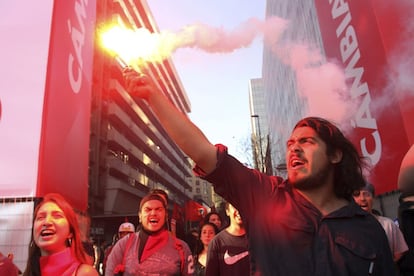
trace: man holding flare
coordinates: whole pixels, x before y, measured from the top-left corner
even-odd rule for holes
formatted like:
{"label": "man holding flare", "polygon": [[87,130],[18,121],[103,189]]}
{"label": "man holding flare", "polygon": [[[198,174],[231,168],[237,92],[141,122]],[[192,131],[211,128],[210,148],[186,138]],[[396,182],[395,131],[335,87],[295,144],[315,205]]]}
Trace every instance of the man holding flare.
{"label": "man holding flare", "polygon": [[226,146],[211,144],[202,131],[177,109],[170,102],[150,77],[126,68],[124,71],[125,87],[132,97],[144,99],[152,109],[167,132],[175,142],[196,164],[195,173],[213,184],[216,192],[238,209],[246,222],[250,248],[253,272],[257,275],[395,275],[392,257],[385,233],[374,217],[364,211],[353,201],[352,193],[363,186],[365,182],[362,172],[363,162],[355,148],[336,126],[321,118],[311,117],[303,119],[296,124],[287,143],[286,159],[288,178],[284,180],[277,176],[269,176],[247,167],[227,153]]}

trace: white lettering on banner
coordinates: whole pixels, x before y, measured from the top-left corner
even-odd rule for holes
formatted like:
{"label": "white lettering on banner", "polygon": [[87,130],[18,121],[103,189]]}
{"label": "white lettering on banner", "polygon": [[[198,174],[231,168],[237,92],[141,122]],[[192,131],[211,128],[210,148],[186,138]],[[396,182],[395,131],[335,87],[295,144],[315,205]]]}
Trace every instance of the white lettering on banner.
{"label": "white lettering on banner", "polygon": [[[376,119],[371,116],[369,105],[371,101],[371,97],[368,85],[365,81],[361,82],[364,72],[364,67],[356,67],[357,62],[360,60],[360,52],[356,33],[352,24],[351,26],[352,18],[348,3],[344,0],[329,0],[329,3],[332,4],[331,14],[333,19],[336,19],[341,16],[344,16],[336,29],[336,35],[339,40],[339,45],[342,61],[345,66],[345,73],[346,79],[352,79],[351,94],[352,98],[355,99],[361,97],[360,105],[351,123],[354,128],[362,128],[371,130],[369,137],[363,137],[360,141],[361,152],[363,156],[369,158],[372,165],[376,165],[379,161],[382,153],[382,146],[381,137],[377,125]],[[367,140],[372,140],[374,143],[374,149],[370,152],[367,148]]]}
{"label": "white lettering on banner", "polygon": [[71,37],[73,48],[75,52],[75,58],[72,52],[69,54],[68,67],[69,80],[74,93],[79,93],[80,89],[82,85],[82,73],[83,67],[82,50],[84,45],[85,37],[85,28],[86,10],[85,6],[87,5],[88,0],[80,0],[79,2],[75,0],[75,6],[74,8],[77,19],[79,29],[72,25],[70,20],[68,20],[68,26]]}

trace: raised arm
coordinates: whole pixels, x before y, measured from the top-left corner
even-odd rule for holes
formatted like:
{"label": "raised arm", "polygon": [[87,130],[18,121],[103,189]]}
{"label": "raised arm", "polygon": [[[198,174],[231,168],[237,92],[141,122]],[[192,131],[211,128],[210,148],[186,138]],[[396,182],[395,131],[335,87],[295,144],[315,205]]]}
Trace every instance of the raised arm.
{"label": "raised arm", "polygon": [[215,168],[217,160],[216,155],[216,148],[209,141],[199,128],[194,124],[171,103],[162,92],[158,86],[153,82],[151,78],[143,74],[139,74],[135,71],[131,69],[124,69],[124,75],[126,88],[132,97],[146,100],[169,135],[180,148],[202,169],[207,173],[211,172]]}

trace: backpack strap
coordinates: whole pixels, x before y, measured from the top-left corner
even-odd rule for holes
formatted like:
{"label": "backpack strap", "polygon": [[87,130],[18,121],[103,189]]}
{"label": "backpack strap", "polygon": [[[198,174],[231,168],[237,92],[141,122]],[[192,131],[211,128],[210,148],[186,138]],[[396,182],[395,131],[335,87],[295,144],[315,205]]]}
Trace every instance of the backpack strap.
{"label": "backpack strap", "polygon": [[114,269],[114,274],[115,274],[126,271],[125,270],[125,265],[127,253],[129,250],[132,244],[135,234],[136,233],[133,233],[129,234],[129,237],[127,242],[126,245],[123,256],[122,263],[117,265]]}
{"label": "backpack strap", "polygon": [[181,273],[182,275],[184,271],[185,261],[185,254],[183,246],[179,239],[176,238],[176,236],[172,235],[173,239],[174,237],[175,245],[175,249],[178,250],[181,262],[181,267],[180,265]]}

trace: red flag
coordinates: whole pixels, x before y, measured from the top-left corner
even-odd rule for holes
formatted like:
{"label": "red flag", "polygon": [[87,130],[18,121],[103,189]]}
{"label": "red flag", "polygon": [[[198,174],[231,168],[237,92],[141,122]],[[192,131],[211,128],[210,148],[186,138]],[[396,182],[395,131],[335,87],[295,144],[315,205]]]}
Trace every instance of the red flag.
{"label": "red flag", "polygon": [[172,219],[175,219],[176,221],[180,221],[184,220],[184,211],[182,207],[175,203],[174,203],[172,215]]}
{"label": "red flag", "polygon": [[186,221],[196,222],[197,221],[201,221],[207,212],[207,209],[200,204],[195,201],[191,200],[189,201],[187,201],[185,205],[185,217]]}

